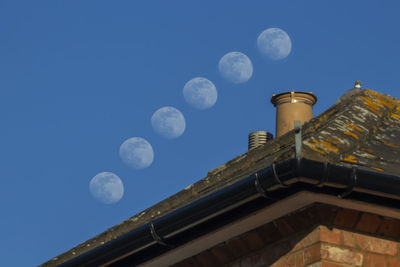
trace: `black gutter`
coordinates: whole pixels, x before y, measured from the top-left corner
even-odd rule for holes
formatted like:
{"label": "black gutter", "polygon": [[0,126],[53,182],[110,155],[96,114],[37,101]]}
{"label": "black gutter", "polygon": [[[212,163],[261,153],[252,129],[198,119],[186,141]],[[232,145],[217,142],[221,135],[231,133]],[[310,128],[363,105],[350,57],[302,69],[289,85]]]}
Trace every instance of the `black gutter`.
{"label": "black gutter", "polygon": [[[335,195],[342,198],[346,197],[393,207],[400,208],[400,177],[356,168],[334,165],[306,159],[291,159],[270,166],[232,185],[210,194],[198,200],[135,229],[117,238],[65,262],[58,266],[98,266],[102,265],[133,266],[143,263],[191,240],[212,230],[234,221],[281,199],[300,191],[315,191]],[[299,181],[298,177],[307,178]]]}

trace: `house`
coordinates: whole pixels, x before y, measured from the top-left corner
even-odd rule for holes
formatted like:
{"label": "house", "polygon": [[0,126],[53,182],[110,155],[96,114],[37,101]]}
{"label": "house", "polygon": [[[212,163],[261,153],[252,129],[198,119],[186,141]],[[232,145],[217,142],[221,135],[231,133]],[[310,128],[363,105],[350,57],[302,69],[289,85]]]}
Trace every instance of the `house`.
{"label": "house", "polygon": [[[185,189],[42,265],[47,266],[220,266],[330,266],[400,266],[400,100],[366,89],[349,92],[342,97],[339,102],[323,113],[300,126],[285,126],[289,132],[282,131],[279,137],[253,149],[244,154],[209,172],[206,177]],[[313,103],[300,102],[311,107]],[[308,100],[314,98],[308,94]]]}

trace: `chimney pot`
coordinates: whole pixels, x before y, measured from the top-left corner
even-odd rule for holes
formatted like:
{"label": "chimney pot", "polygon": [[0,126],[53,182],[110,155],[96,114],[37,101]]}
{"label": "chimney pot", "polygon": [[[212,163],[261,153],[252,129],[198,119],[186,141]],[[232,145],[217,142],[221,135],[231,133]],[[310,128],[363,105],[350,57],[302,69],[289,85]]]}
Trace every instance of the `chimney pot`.
{"label": "chimney pot", "polygon": [[317,97],[311,92],[290,91],[278,94],[274,94],[271,99],[271,103],[276,107],[276,137],[281,136],[294,129],[294,121],[299,120],[303,124],[309,120],[313,117],[312,107],[317,101]]}

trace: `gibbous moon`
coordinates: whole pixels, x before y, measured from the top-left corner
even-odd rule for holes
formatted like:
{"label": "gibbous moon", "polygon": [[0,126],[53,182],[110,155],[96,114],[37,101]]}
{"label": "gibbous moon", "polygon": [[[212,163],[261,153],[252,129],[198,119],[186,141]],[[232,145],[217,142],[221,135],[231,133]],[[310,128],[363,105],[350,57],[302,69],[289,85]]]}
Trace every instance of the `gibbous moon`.
{"label": "gibbous moon", "polygon": [[226,79],[231,82],[236,83],[242,83],[246,82],[251,78],[253,71],[253,66],[251,60],[244,54],[240,52],[231,52],[224,55],[220,60],[218,65],[221,75]]}
{"label": "gibbous moon", "polygon": [[183,89],[183,94],[185,99],[189,104],[198,109],[207,109],[211,107],[216,103],[217,99],[217,90],[214,84],[209,80],[205,78],[201,77],[197,77],[192,79],[186,83]]}
{"label": "gibbous moon", "polygon": [[123,184],[121,180],[118,176],[113,173],[109,172],[101,172],[92,178],[89,185],[89,188],[92,195],[95,198],[99,201],[105,204],[110,204],[117,203],[123,196],[124,192],[124,188]]}
{"label": "gibbous moon", "polygon": [[260,34],[257,39],[257,45],[261,53],[271,59],[276,60],[280,60],[286,58],[290,54],[292,47],[291,39],[287,33],[281,29],[277,28],[269,28]]}
{"label": "gibbous moon", "polygon": [[135,169],[143,169],[148,167],[152,164],[154,157],[154,152],[152,147],[150,143],[146,140],[142,138],[138,137],[134,137],[124,141],[120,147],[119,152],[120,157],[124,163],[131,167]]}
{"label": "gibbous moon", "polygon": [[184,116],[179,110],[173,107],[167,106],[159,109],[152,115],[151,122],[154,131],[163,137],[169,139],[173,139],[178,137],[182,135],[185,130],[186,125]]}

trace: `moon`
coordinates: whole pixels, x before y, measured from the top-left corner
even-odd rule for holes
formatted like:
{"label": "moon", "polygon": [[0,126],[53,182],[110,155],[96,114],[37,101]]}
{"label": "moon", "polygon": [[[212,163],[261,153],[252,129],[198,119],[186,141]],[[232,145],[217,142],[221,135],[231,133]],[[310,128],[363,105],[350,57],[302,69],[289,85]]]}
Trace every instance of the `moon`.
{"label": "moon", "polygon": [[148,167],[152,164],[154,157],[154,152],[152,147],[150,143],[146,140],[140,137],[134,137],[129,139],[128,139],[122,143],[119,150],[119,154],[122,161],[127,165],[135,169],[143,169]]}
{"label": "moon", "polygon": [[183,94],[185,99],[189,104],[198,109],[207,109],[212,107],[216,103],[217,99],[217,90],[214,84],[209,80],[205,78],[201,77],[197,77],[192,79],[186,83],[183,89]]}
{"label": "moon", "polygon": [[123,197],[124,191],[124,186],[121,180],[118,176],[113,173],[109,172],[101,172],[92,178],[90,182],[89,187],[91,193],[94,198],[101,202],[105,204],[111,204],[116,203]]}
{"label": "moon", "polygon": [[167,139],[173,139],[178,137],[182,135],[185,130],[186,125],[184,116],[179,110],[175,108],[170,106],[166,106],[159,109],[152,115],[151,122],[153,128],[156,133],[163,137]]}
{"label": "moon", "polygon": [[251,60],[244,54],[240,52],[229,52],[223,56],[220,60],[218,65],[220,73],[222,77],[229,81],[237,84],[247,82],[251,77],[253,73],[253,66]]}
{"label": "moon", "polygon": [[270,28],[265,30],[258,36],[257,40],[257,44],[258,48],[262,54],[273,60],[280,60],[286,58],[290,54],[292,47],[291,39],[287,33],[281,29],[277,28]]}

